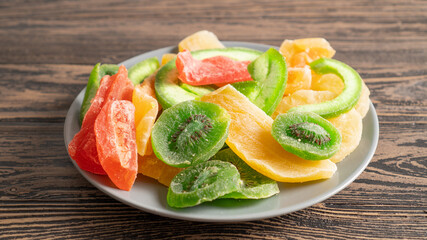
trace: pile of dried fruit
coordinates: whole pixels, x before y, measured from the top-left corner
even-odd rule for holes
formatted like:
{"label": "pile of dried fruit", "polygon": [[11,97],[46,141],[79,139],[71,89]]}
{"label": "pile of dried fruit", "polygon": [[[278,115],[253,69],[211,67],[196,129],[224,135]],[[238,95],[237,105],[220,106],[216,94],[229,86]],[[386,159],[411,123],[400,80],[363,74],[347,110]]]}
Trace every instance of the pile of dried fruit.
{"label": "pile of dried fruit", "polygon": [[162,57],[161,66],[156,58],[147,59],[135,65],[127,71],[124,66],[96,64],[90,76],[80,114],[81,128],[68,146],[69,153],[81,169],[97,174],[107,175],[118,188],[129,191],[139,173],[152,178],[169,187],[167,198],[168,204],[173,207],[188,207],[219,198],[258,199],[270,197],[280,192],[276,182],[302,182],[330,178],[337,169],[335,163],[341,161],[358,146],[362,131],[362,120],[369,108],[369,91],[356,71],[342,62],[331,59],[336,52],[324,38],[285,40],[278,51],[272,48],[263,53],[255,50],[243,48],[225,48],[212,32],[200,31],[179,42],[179,54],[166,54]]}

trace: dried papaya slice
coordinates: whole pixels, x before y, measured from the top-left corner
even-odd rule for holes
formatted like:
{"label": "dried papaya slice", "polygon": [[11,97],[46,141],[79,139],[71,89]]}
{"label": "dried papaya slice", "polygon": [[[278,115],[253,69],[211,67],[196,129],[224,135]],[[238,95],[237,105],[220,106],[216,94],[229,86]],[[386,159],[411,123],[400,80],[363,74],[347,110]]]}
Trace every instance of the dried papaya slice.
{"label": "dried papaya slice", "polygon": [[111,101],[104,105],[95,122],[94,129],[96,140],[96,146],[100,163],[113,183],[120,189],[128,191],[130,190],[136,178],[138,168],[137,163],[137,152],[135,132],[135,107],[130,101],[124,100],[118,100],[114,101]]}
{"label": "dried papaya slice", "polygon": [[248,61],[236,61],[225,56],[216,56],[200,60],[194,59],[189,51],[185,51],[177,54],[176,64],[179,74],[178,78],[184,83],[197,86],[198,85],[221,84],[225,84],[244,81],[248,81],[252,80],[251,76],[248,71],[247,67],[250,62]]}

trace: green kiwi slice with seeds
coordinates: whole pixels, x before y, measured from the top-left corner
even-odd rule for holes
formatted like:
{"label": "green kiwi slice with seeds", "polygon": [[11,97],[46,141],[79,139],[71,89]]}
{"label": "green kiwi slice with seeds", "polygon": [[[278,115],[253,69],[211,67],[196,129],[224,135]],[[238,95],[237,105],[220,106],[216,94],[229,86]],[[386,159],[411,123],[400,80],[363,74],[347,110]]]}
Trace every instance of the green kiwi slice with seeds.
{"label": "green kiwi slice with seeds", "polygon": [[204,162],[192,166],[185,169],[176,175],[171,182],[169,189],[168,188],[167,201],[169,206],[177,208],[191,207],[205,202],[214,200],[226,194],[240,190],[240,176],[238,171],[235,166],[227,162],[216,160]]}
{"label": "green kiwi slice with seeds", "polygon": [[287,151],[307,160],[323,160],[332,157],[340,148],[342,138],[339,130],[335,128],[333,124],[319,115],[312,112],[288,112],[288,113],[280,115],[274,120],[271,131],[273,136],[280,145]]}
{"label": "green kiwi slice with seeds", "polygon": [[156,156],[168,165],[181,168],[209,160],[210,158],[222,148],[228,135],[228,130],[230,122],[230,116],[225,109],[215,104],[194,100],[190,100],[175,105],[165,110],[153,126],[151,137],[153,150]]}
{"label": "green kiwi slice with seeds", "polygon": [[225,195],[220,198],[248,199],[258,199],[267,198],[279,193],[279,190],[277,182],[259,173],[253,169],[248,165],[237,155],[230,149],[227,149],[219,151],[219,152],[211,158],[231,163],[238,169],[242,183],[241,189],[237,191]]}

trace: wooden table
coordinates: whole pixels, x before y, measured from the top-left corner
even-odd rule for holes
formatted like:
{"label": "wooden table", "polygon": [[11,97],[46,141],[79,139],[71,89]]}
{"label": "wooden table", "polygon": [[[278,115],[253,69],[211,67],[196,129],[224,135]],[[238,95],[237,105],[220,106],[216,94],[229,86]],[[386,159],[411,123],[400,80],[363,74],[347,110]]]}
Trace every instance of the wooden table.
{"label": "wooden table", "polygon": [[[42,239],[65,238],[149,238],[164,239],[197,238],[214,239],[235,238],[343,239],[366,238],[427,239],[427,234],[427,46],[427,1],[288,1],[189,1],[182,0],[125,2],[111,1],[0,1],[0,238],[37,238]],[[201,29],[207,29],[216,33],[220,39],[279,45],[285,38],[326,37],[337,51],[336,58],[354,67],[363,77],[371,91],[371,99],[375,106],[380,119],[380,138],[376,154],[367,168],[356,181],[334,196],[309,208],[291,214],[264,220],[231,224],[190,222],[165,218],[140,211],[116,201],[96,189],[79,174],[68,157],[63,138],[64,117],[72,101],[85,85],[92,67],[96,62],[117,63],[136,55],[155,49],[176,44],[182,38]]]}

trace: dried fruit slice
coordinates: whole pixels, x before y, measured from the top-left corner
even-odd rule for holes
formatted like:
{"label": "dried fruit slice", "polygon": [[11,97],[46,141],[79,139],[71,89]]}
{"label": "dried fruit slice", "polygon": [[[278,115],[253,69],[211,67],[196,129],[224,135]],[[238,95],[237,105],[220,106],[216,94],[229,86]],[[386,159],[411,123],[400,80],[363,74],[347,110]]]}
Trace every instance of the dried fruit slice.
{"label": "dried fruit slice", "polygon": [[336,94],[328,91],[323,91],[303,90],[299,90],[288,96],[283,97],[276,110],[272,115],[273,120],[280,114],[286,113],[292,108],[303,105],[310,104],[319,103],[330,100],[336,97]]}
{"label": "dried fruit slice", "polygon": [[349,66],[339,61],[325,58],[321,58],[309,64],[311,68],[316,74],[322,74],[333,73],[339,76],[343,81],[345,86],[343,91],[336,97],[330,101],[314,104],[300,106],[289,110],[290,111],[313,112],[325,118],[330,118],[335,117],[352,109],[357,103],[361,94],[362,80],[357,72]]}
{"label": "dried fruit slice", "polygon": [[[355,109],[353,109],[348,112],[342,114],[337,118],[327,119],[340,131],[342,139],[340,149],[335,155],[330,158],[331,161],[335,163],[341,161],[349,154],[356,149],[360,141],[362,132],[362,119]],[[306,104],[311,104],[324,102],[334,98],[336,94],[328,91],[300,90],[289,96],[284,97],[277,110],[279,110],[274,113],[277,114],[286,113],[290,109],[294,107]]]}
{"label": "dried fruit slice", "polygon": [[[146,78],[139,86],[140,92],[148,95],[157,100],[155,90],[155,85],[156,73],[153,73],[153,74]],[[162,108],[162,107],[159,102],[158,105],[158,111],[160,112]]]}
{"label": "dried fruit slice", "polygon": [[327,74],[321,75],[313,74],[313,78],[312,82],[311,89],[317,91],[328,91],[338,95],[342,92],[344,88],[344,84],[340,77],[334,74]]}
{"label": "dried fruit slice", "polygon": [[343,114],[335,118],[328,119],[340,132],[342,136],[342,142],[339,151],[335,155],[331,157],[331,161],[336,163],[341,161],[348,155],[356,149],[361,139],[363,125],[362,127],[362,118],[358,112],[354,108],[348,112]]}
{"label": "dried fruit slice", "polygon": [[242,94],[230,85],[227,85],[215,91],[202,97],[202,101],[215,103],[225,108],[230,115],[232,120],[230,125],[227,145],[242,159],[251,167],[260,173],[274,180],[284,182],[302,182],[326,178],[330,178],[336,170],[336,165],[329,160],[319,161],[311,161],[300,158],[284,150],[280,144],[271,136],[271,127],[274,120],[252,103]]}
{"label": "dried fruit slice", "polygon": [[370,97],[369,99],[370,92],[368,88],[364,82],[363,81],[361,94],[359,100],[355,106],[355,110],[360,114],[362,118],[364,118],[369,110],[370,102]]}
{"label": "dried fruit slice", "polygon": [[212,159],[224,161],[232,163],[238,170],[240,174],[240,178],[243,182],[240,190],[238,191],[227,194],[220,198],[248,199],[258,199],[267,198],[279,193],[279,189],[277,183],[273,180],[257,172],[250,167],[238,156],[230,149],[226,149],[218,152]]}
{"label": "dried fruit slice", "polygon": [[[312,90],[321,91],[328,91],[332,92],[336,94],[340,94],[344,88],[344,84],[342,80],[338,76],[334,74],[325,74],[323,75],[316,75],[313,80],[311,87]],[[356,111],[358,111],[362,118],[366,115],[369,109],[370,100],[369,99],[370,91],[366,85],[362,80],[362,88],[360,97],[355,107]]]}
{"label": "dried fruit slice", "polygon": [[[193,100],[201,96],[190,92],[180,87],[180,82],[178,78],[178,72],[174,61],[167,62],[167,64],[160,68],[156,76],[155,88],[156,94],[157,99],[161,104],[163,108],[168,108],[180,102],[189,100]],[[252,61],[258,57],[262,53],[255,50],[243,48],[225,48],[223,49],[211,49],[203,50],[192,52],[193,57],[199,60],[211,57],[218,56],[225,56],[236,60],[243,61]]]}
{"label": "dried fruit slice", "polygon": [[143,156],[147,154],[147,147],[152,144],[149,142],[152,128],[156,119],[159,110],[158,107],[159,106],[157,100],[144,91],[144,88],[141,86],[136,86],[134,90],[132,98],[132,102],[135,107],[135,113],[136,135],[136,140],[138,152],[139,155]]}
{"label": "dried fruit slice", "polygon": [[224,45],[220,42],[215,34],[211,32],[204,30],[203,30],[188,36],[179,43],[178,46],[180,52],[187,50],[192,51],[205,49],[224,48]]}
{"label": "dried fruit slice", "polygon": [[181,171],[184,169],[182,168],[178,168],[170,166],[166,164],[155,156],[154,154],[150,154],[152,155],[138,156],[138,173],[140,173],[151,178],[155,179],[162,184],[168,187],[173,178]]}
{"label": "dried fruit slice", "polygon": [[177,55],[172,53],[165,53],[167,54],[163,54],[161,61],[161,66],[165,65],[165,64],[174,59]]}
{"label": "dried fruit slice", "polygon": [[284,93],[287,82],[287,69],[285,61],[279,52],[273,48],[271,48],[248,65],[248,70],[254,80],[255,81],[244,82],[240,82],[233,84],[235,88],[249,98],[249,100],[269,115],[270,115],[274,112]]}
{"label": "dried fruit slice", "polygon": [[216,160],[200,163],[183,170],[174,177],[170,185],[167,196],[167,201],[169,206],[177,208],[191,207],[205,202],[214,200],[229,193],[237,191],[240,189],[240,176],[238,171],[235,166],[230,163]]}
{"label": "dried fruit slice", "polygon": [[336,51],[332,48],[327,40],[323,38],[304,38],[306,39],[286,40],[281,44],[280,51],[281,53],[286,59],[287,64],[291,67],[302,67],[315,60],[323,57],[326,58],[332,58]]}
{"label": "dried fruit slice", "polygon": [[310,67],[306,66],[305,67],[299,68],[288,68],[288,78],[286,87],[284,95],[288,95],[293,93],[296,91],[304,89],[310,89],[312,79]]}
{"label": "dried fruit slice", "polygon": [[133,82],[134,85],[137,85],[144,81],[145,77],[146,78],[155,72],[159,67],[159,62],[157,58],[158,57],[153,57],[144,60],[132,66],[129,70],[128,75],[129,79]]}
{"label": "dried fruit slice", "polygon": [[251,76],[248,71],[247,67],[250,62],[248,61],[236,61],[230,58],[223,56],[216,56],[200,60],[194,59],[189,51],[185,51],[177,54],[176,67],[179,73],[178,78],[184,83],[196,86],[200,85],[219,84],[225,84],[244,81],[248,81],[252,80]]}
{"label": "dried fruit slice", "polygon": [[192,100],[179,103],[164,111],[155,124],[151,132],[153,150],[157,157],[169,165],[176,167],[187,167],[207,160],[215,154],[223,146],[228,134],[228,129],[230,122],[230,116],[224,109],[215,104]]}
{"label": "dried fruit slice", "polygon": [[98,89],[100,85],[100,81],[103,77],[107,75],[111,76],[117,73],[119,66],[111,64],[103,64],[98,63],[94,67],[91,73],[86,87],[85,94],[81,107],[80,114],[80,122],[81,124],[86,113],[89,109],[92,100],[96,94]]}
{"label": "dried fruit slice", "polygon": [[272,135],[282,146],[286,150],[302,158],[309,160],[322,160],[330,158],[339,150],[341,142],[341,134],[330,122],[314,113],[308,112],[293,112],[279,115],[274,121],[272,127]]}
{"label": "dried fruit slice", "polygon": [[96,140],[96,146],[100,162],[103,168],[107,173],[112,182],[120,189],[128,191],[130,190],[136,178],[138,168],[137,165],[137,150],[135,136],[135,123],[134,118],[135,112],[135,108],[131,102],[126,100],[117,100],[115,101],[111,101],[104,105],[95,122],[94,129]]}
{"label": "dried fruit slice", "polygon": [[116,74],[111,77],[105,76],[101,82],[101,85],[97,93],[93,99],[92,103],[83,120],[81,129],[74,137],[68,146],[68,150],[71,158],[76,161],[80,168],[93,173],[105,175],[106,174],[99,161],[95,142],[94,127],[95,120],[100,112],[103,106],[109,102],[115,100],[132,100],[133,85],[127,77],[127,71],[125,67],[121,66]]}

